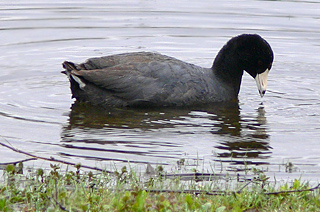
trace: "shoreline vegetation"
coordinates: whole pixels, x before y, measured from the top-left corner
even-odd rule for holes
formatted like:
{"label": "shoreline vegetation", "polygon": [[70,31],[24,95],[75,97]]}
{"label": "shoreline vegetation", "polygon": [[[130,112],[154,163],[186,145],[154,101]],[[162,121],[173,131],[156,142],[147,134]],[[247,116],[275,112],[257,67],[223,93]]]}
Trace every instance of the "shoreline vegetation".
{"label": "shoreline vegetation", "polygon": [[[254,174],[247,178],[237,175],[206,173],[200,173],[195,170],[191,173],[178,174],[165,172],[163,166],[153,168],[149,163],[145,173],[140,173],[128,166],[124,166],[121,170],[107,171],[94,167],[88,167],[68,162],[56,160],[52,158],[42,158],[17,149],[9,145],[0,142],[0,144],[14,151],[27,155],[33,159],[47,160],[51,162],[50,169],[32,169],[24,174],[23,161],[15,164],[2,164],[3,172],[0,182],[0,211],[213,211],[217,212],[230,211],[258,212],[263,211],[320,211],[320,184],[311,186],[308,182],[303,182],[299,179],[295,179],[291,182],[271,182],[261,170],[250,170]],[[66,170],[62,169],[62,164],[67,164]],[[86,170],[91,168],[95,173]]]}

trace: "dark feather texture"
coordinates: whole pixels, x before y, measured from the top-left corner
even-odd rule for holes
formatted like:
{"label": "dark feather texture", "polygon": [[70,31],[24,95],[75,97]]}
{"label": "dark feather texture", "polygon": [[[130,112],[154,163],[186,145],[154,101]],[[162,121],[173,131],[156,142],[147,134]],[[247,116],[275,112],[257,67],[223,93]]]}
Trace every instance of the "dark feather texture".
{"label": "dark feather texture", "polygon": [[[165,106],[179,106],[201,104],[207,104],[213,102],[217,102],[226,101],[237,98],[244,68],[242,64],[247,58],[238,57],[239,52],[234,43],[229,41],[220,52],[212,68],[204,68],[167,56],[156,53],[146,52],[142,52],[128,53],[88,59],[87,61],[79,65],[65,61],[63,65],[70,80],[73,96],[80,101],[87,101],[93,104],[98,104],[110,106],[133,106],[142,105]],[[259,40],[253,42],[262,43],[262,52],[268,51],[272,51],[269,45],[258,35]],[[272,63],[273,55],[261,56],[261,60],[269,64]],[[249,48],[244,54],[251,53]],[[250,64],[245,64],[251,70]],[[227,50],[231,48],[234,53]],[[232,78],[230,81],[227,77]],[[259,61],[251,61],[254,63]],[[244,57],[251,57],[247,55]]]}

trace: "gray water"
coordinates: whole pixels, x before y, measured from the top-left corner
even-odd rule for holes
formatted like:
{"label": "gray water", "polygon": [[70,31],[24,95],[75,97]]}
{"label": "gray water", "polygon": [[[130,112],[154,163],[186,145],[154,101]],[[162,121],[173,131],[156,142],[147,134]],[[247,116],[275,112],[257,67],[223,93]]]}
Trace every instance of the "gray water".
{"label": "gray water", "polygon": [[[198,2],[186,0],[114,1],[38,1],[0,1],[0,141],[37,156],[56,158],[110,170],[128,164],[134,168],[145,169],[147,162],[154,166],[162,165],[167,172],[177,169],[177,161],[185,159],[184,171],[189,172],[194,168],[202,172],[240,172],[245,168],[253,167],[264,170],[269,176],[275,176],[279,179],[292,179],[302,177],[309,180],[319,181],[320,171],[320,70],[319,50],[320,40],[320,1],[204,1]],[[275,60],[269,76],[268,90],[264,98],[260,98],[254,81],[248,74],[244,76],[238,104],[215,104],[200,108],[128,109],[104,109],[75,103],[71,97],[68,80],[62,73],[61,63],[65,60],[82,62],[87,58],[126,52],[143,51],[160,52],[200,66],[210,67],[217,52],[231,37],[243,33],[258,33],[269,42],[275,52]],[[1,164],[25,159],[28,157],[0,146]],[[42,160],[28,161],[28,166],[43,167],[49,166]],[[294,165],[290,171],[285,165],[289,162]]]}

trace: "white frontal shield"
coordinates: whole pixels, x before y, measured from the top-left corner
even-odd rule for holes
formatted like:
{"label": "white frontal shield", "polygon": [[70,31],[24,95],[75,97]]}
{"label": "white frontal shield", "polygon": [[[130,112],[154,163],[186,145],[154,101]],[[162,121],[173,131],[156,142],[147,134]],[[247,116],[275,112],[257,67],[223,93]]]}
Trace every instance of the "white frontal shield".
{"label": "white frontal shield", "polygon": [[266,91],[267,87],[267,80],[269,72],[269,69],[266,69],[263,73],[257,74],[255,78],[259,92],[261,97],[263,97]]}

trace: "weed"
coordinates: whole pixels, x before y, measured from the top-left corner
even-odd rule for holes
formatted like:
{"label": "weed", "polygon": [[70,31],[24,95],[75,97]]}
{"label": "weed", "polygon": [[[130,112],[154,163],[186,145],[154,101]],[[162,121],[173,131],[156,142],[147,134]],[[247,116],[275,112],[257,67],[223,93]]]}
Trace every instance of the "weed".
{"label": "weed", "polygon": [[[306,182],[296,179],[291,184],[285,183],[278,187],[272,186],[262,171],[255,170],[260,176],[254,180],[245,182],[237,182],[236,190],[231,190],[229,186],[222,186],[221,179],[210,177],[211,182],[203,182],[194,180],[184,181],[178,176],[171,179],[165,179],[163,166],[156,168],[156,174],[144,181],[132,168],[123,167],[120,171],[116,171],[112,174],[108,173],[103,173],[82,172],[80,163],[75,167],[75,171],[61,171],[61,167],[57,165],[51,165],[51,170],[47,171],[39,169],[28,175],[23,175],[18,173],[15,166],[8,166],[4,173],[4,183],[0,187],[0,211],[215,211],[219,212],[226,211],[320,211],[319,186],[313,188]],[[222,191],[218,188],[227,188]]]}

